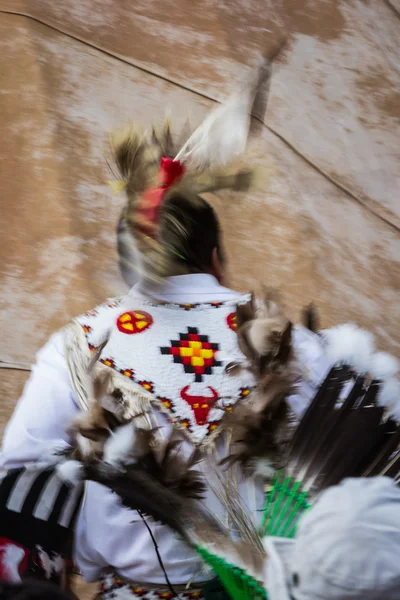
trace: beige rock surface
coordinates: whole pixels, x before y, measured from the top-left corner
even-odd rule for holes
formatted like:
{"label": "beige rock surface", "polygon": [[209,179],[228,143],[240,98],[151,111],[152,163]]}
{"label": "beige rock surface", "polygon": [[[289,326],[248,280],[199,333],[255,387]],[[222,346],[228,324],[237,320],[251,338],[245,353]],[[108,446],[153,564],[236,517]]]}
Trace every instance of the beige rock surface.
{"label": "beige rock surface", "polygon": [[[1,360],[30,362],[45,339],[74,315],[123,290],[115,259],[115,224],[123,199],[113,196],[106,183],[109,175],[103,155],[109,130],[132,117],[148,125],[154,120],[160,123],[167,109],[178,128],[189,111],[197,123],[210,107],[230,92],[249,66],[282,35],[288,36],[288,47],[275,68],[264,131],[253,147],[255,161],[268,175],[263,188],[243,199],[224,194],[212,199],[223,223],[230,262],[230,285],[245,291],[262,281],[282,288],[290,313],[296,320],[303,305],[313,299],[320,309],[324,326],[350,319],[374,331],[379,346],[400,356],[399,299],[400,277],[399,125],[400,117],[400,6],[397,0],[271,0],[178,0],[172,4],[157,0],[89,0],[54,2],[50,0],[0,0],[0,133],[1,237],[0,298]],[[1,369],[0,427],[4,425],[20,393],[27,373]]]}

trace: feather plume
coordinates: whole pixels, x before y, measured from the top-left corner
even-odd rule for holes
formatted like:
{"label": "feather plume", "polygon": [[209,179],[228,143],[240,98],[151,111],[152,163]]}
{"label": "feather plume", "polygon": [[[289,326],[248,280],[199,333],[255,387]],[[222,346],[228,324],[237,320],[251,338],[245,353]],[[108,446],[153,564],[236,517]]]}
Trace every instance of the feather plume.
{"label": "feather plume", "polygon": [[116,166],[122,179],[127,185],[128,198],[130,193],[135,194],[141,194],[152,185],[156,184],[158,174],[160,153],[147,141],[145,133],[131,122],[128,126],[111,134],[110,141],[111,149]]}
{"label": "feather plume", "polygon": [[249,302],[238,305],[236,314],[238,343],[241,350],[250,363],[250,368],[258,380],[258,385],[262,384],[262,375],[274,372],[293,376],[295,363],[292,342],[292,323],[287,318],[278,291],[266,288],[262,300],[257,303],[253,294]]}
{"label": "feather plume", "polygon": [[250,117],[255,99],[258,98],[258,92],[269,77],[269,71],[264,61],[261,66],[254,70],[244,85],[231,96],[225,103],[214,110],[195,131],[176,156],[176,160],[183,162],[195,170],[202,170],[209,167],[215,167],[225,165],[236,155],[240,154],[245,150],[250,126]]}
{"label": "feather plume", "polygon": [[[269,472],[270,468],[276,469],[281,467],[280,458],[283,453],[283,448],[288,439],[288,409],[284,399],[290,391],[290,386],[286,380],[280,376],[273,374],[269,379],[269,383],[265,385],[263,391],[256,391],[253,403],[240,404],[224,416],[224,426],[231,431],[231,452],[226,458],[222,460],[220,464],[232,464],[238,461],[245,470],[249,469],[255,473]],[[265,472],[265,464],[269,468]],[[262,463],[261,459],[267,462]]]}
{"label": "feather plume", "polygon": [[291,393],[296,375],[296,370],[291,338],[292,324],[287,318],[279,295],[275,290],[265,289],[262,300],[257,302],[253,294],[248,302],[238,305],[236,314],[238,344],[247,360],[243,365],[229,365],[229,372],[236,368],[248,368],[256,378],[256,389],[249,401],[235,405],[224,417],[224,426],[231,431],[231,453],[221,462],[229,464],[238,462],[246,469],[270,472],[271,467],[279,468],[280,459],[289,434],[289,409],[284,399]]}
{"label": "feather plume", "polygon": [[339,364],[345,364],[355,369],[356,373],[366,373],[369,371],[374,350],[374,339],[370,332],[360,329],[355,324],[343,324],[333,328],[322,331],[322,336],[324,341],[326,354],[328,358],[334,365]]}
{"label": "feather plume", "polygon": [[170,122],[169,119],[166,119],[162,128],[158,128],[153,125],[152,130],[152,141],[155,146],[159,149],[160,156],[171,157],[175,155],[177,150],[173,141],[173,138],[170,126]]}
{"label": "feather plume", "polygon": [[374,378],[383,381],[385,381],[391,378],[396,377],[399,371],[399,361],[393,356],[388,353],[384,352],[376,352],[372,357],[371,363],[369,371]]}
{"label": "feather plume", "polygon": [[157,437],[157,429],[145,430],[137,427],[134,420],[117,428],[105,444],[103,455],[80,453],[78,459],[68,460],[58,466],[58,473],[62,479],[73,484],[83,480],[95,481],[111,489],[120,496],[122,502],[126,507],[142,512],[171,527],[185,537],[183,522],[196,506],[195,501],[202,499],[205,492],[205,484],[195,467],[201,459],[200,450],[195,450],[188,458],[184,458],[180,449],[182,441],[175,433],[165,442]]}

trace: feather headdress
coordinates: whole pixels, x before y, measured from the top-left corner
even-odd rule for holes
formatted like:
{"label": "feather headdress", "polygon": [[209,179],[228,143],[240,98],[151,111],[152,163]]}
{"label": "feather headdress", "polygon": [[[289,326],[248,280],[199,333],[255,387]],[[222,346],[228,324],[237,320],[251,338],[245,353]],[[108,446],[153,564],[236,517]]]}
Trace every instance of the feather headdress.
{"label": "feather headdress", "polygon": [[[270,61],[263,61],[225,103],[217,107],[189,137],[185,129],[186,140],[182,145],[182,135],[178,143],[174,141],[168,120],[160,130],[154,127],[150,137],[133,124],[111,136],[111,146],[113,159],[118,171],[118,190],[124,189],[127,195],[127,203],[120,217],[117,234],[121,270],[124,278],[129,285],[136,280],[135,271],[145,278],[157,278],[179,273],[179,268],[185,270],[185,264],[177,260],[183,256],[178,249],[165,242],[160,234],[160,214],[167,215],[168,200],[175,196],[185,198],[188,204],[197,203],[202,194],[227,189],[235,191],[247,191],[254,181],[254,169],[239,160],[245,150],[250,130],[251,115],[255,107],[259,110],[260,101],[270,76]],[[174,214],[173,227],[183,227]]]}

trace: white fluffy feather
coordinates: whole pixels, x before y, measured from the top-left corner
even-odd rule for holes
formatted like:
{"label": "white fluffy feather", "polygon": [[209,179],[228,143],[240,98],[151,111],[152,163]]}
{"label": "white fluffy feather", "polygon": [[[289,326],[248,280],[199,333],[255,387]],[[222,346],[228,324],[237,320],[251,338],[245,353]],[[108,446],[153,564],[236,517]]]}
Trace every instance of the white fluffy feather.
{"label": "white fluffy feather", "polygon": [[132,422],[122,426],[115,430],[105,443],[104,450],[104,461],[112,465],[117,465],[123,462],[127,462],[130,459],[134,459],[135,455],[136,429]]}
{"label": "white fluffy feather", "polygon": [[76,441],[82,455],[85,456],[89,456],[91,453],[92,448],[91,447],[91,443],[89,439],[84,437],[82,434],[78,433],[76,437]]}
{"label": "white fluffy feather", "polygon": [[75,460],[68,460],[63,463],[57,466],[57,472],[60,478],[64,481],[74,485],[78,484],[82,479],[83,471],[83,467],[81,463]]}
{"label": "white fluffy feather", "polygon": [[399,363],[397,359],[393,356],[388,353],[384,352],[376,352],[372,357],[370,372],[373,377],[378,380],[385,381],[396,376],[399,370]]}
{"label": "white fluffy feather", "polygon": [[264,71],[257,69],[252,72],[251,76],[244,86],[233,94],[225,103],[213,110],[198,128],[194,132],[178,153],[175,159],[185,163],[191,168],[200,170],[209,166],[214,167],[222,166],[229,162],[234,156],[242,153],[246,147],[250,124],[250,113],[256,92],[264,73],[265,78],[268,74],[264,67]]}
{"label": "white fluffy feather", "polygon": [[394,377],[392,377],[384,382],[378,394],[377,401],[379,405],[387,408],[391,415],[396,421],[400,422],[400,381]]}
{"label": "white fluffy feather", "polygon": [[271,461],[267,458],[262,458],[256,459],[254,466],[254,475],[257,476],[257,475],[261,477],[265,480],[270,481],[274,478],[276,471]]}
{"label": "white fluffy feather", "polygon": [[365,330],[359,328],[353,324],[343,324],[330,329],[322,331],[324,342],[326,355],[332,364],[346,364],[352,367],[360,374],[366,373],[369,371],[374,350],[374,340],[372,334]]}

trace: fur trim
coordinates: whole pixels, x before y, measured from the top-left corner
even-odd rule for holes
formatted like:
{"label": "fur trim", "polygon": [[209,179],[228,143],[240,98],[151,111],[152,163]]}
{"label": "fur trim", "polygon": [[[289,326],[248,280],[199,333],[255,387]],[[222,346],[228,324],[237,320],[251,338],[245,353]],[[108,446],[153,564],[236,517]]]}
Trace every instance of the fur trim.
{"label": "fur trim", "polygon": [[398,422],[400,422],[400,381],[393,377],[384,382],[380,390],[377,398],[377,402],[379,405],[387,408],[391,416]]}
{"label": "fur trim", "polygon": [[370,372],[374,379],[385,381],[397,375],[399,371],[399,361],[393,356],[388,353],[384,352],[376,352],[372,357],[370,369]]}
{"label": "fur trim", "polygon": [[84,474],[83,465],[79,462],[75,460],[68,460],[57,466],[57,473],[62,480],[67,483],[74,485],[76,485],[82,481]]}
{"label": "fur trim", "polygon": [[344,364],[349,366],[354,369],[357,373],[362,374],[369,372],[370,367],[374,350],[374,339],[370,332],[360,329],[355,324],[342,324],[327,330],[321,331],[325,346],[326,355],[333,365],[339,365]]}
{"label": "fur trim", "polygon": [[137,431],[133,423],[130,422],[120,427],[113,432],[105,443],[104,448],[104,461],[111,465],[116,466],[121,463],[128,464],[135,461],[136,453]]}

